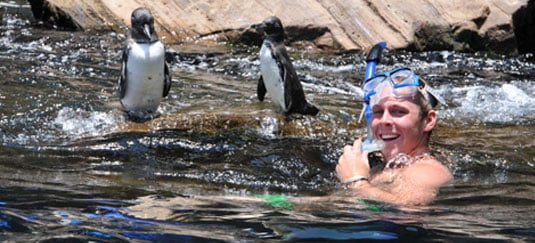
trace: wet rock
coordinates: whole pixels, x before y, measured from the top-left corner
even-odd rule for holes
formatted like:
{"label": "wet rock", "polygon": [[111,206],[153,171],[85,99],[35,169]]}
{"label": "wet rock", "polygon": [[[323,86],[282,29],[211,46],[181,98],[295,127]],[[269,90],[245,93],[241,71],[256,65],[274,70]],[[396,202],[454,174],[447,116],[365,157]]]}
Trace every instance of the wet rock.
{"label": "wet rock", "polygon": [[480,30],[490,14],[490,7],[485,7],[481,10],[481,14],[470,20],[459,22],[452,25],[452,30],[456,40],[462,45],[462,49],[457,49],[457,51],[481,51],[485,50],[483,38],[480,34]]}
{"label": "wet rock", "polygon": [[490,27],[486,24],[491,12],[490,7],[484,7],[479,15],[469,20],[455,23],[451,26],[444,26],[429,24],[422,24],[415,32],[413,44],[409,45],[409,49],[419,51],[428,51],[453,50],[462,52],[489,51],[504,54],[516,52],[516,44],[512,26],[510,23],[506,23]]}
{"label": "wet rock", "polygon": [[530,0],[527,5],[523,6],[514,13],[512,18],[517,44],[519,53],[535,53],[535,0]]}
{"label": "wet rock", "polygon": [[[286,44],[290,45],[303,47],[306,46],[312,46],[317,47],[321,49],[333,49],[340,48],[340,44],[337,43],[328,27],[316,26],[309,25],[307,26],[285,26]],[[233,39],[238,43],[242,43],[242,44],[259,46],[265,38],[263,34],[258,32],[254,29],[248,29],[239,35],[241,36]]]}
{"label": "wet rock", "polygon": [[419,29],[415,32],[413,45],[408,48],[417,51],[424,51],[455,50],[460,49],[459,44],[455,41],[454,36],[450,27],[448,26],[442,26],[426,24],[422,24]]}
{"label": "wet rock", "polygon": [[496,25],[488,26],[484,30],[483,27],[488,20],[490,23],[489,17],[492,13],[490,7],[485,7],[479,16],[471,20],[472,24],[470,29],[464,28],[459,29],[456,33],[456,40],[467,45],[469,47],[466,51],[492,51],[500,53],[512,53],[516,52],[516,44],[511,22],[506,20],[511,18],[508,16],[501,16],[506,18],[501,21],[506,23]]}
{"label": "wet rock", "polygon": [[314,42],[314,44],[318,47],[322,49],[340,49],[341,47],[339,43],[337,42],[336,41],[333,36],[332,33],[328,32],[325,33],[317,38]]}
{"label": "wet rock", "polygon": [[505,54],[512,53],[516,53],[517,49],[514,32],[512,26],[509,24],[502,24],[504,25],[499,25],[488,29],[483,38],[483,43],[485,46],[484,50],[492,51]]}
{"label": "wet rock", "polygon": [[35,19],[42,22],[45,26],[53,28],[57,28],[71,30],[80,30],[83,28],[71,18],[70,13],[65,12],[64,10],[52,4],[48,1],[44,0],[29,0],[31,7],[31,9]]}
{"label": "wet rock", "polygon": [[259,46],[262,44],[264,37],[263,33],[261,33],[257,31],[254,29],[248,29],[242,33],[237,40],[237,42],[247,45],[250,45]]}
{"label": "wet rock", "polygon": [[45,26],[56,29],[67,30],[91,30],[114,29],[118,26],[122,26],[124,25],[110,10],[106,8],[100,0],[27,0],[30,2],[31,8],[34,18]]}
{"label": "wet rock", "polygon": [[456,40],[462,43],[462,51],[472,51],[483,50],[484,46],[482,41],[482,37],[479,34],[478,29],[478,25],[473,21],[467,21],[463,22],[457,23],[451,27]]}

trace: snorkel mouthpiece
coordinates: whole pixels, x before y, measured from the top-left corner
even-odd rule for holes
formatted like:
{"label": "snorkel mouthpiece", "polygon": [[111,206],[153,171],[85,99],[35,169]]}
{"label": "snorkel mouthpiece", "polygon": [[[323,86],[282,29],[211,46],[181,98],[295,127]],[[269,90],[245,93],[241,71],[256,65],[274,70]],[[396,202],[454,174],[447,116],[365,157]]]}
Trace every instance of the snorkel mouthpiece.
{"label": "snorkel mouthpiece", "polygon": [[366,105],[365,109],[365,113],[367,125],[367,135],[366,139],[362,142],[361,152],[365,152],[370,153],[370,152],[379,151],[383,149],[385,145],[384,141],[375,138],[373,134],[373,131],[371,125],[372,115],[372,111],[369,105]]}
{"label": "snorkel mouthpiece", "polygon": [[[366,118],[367,128],[367,138],[363,141],[361,150],[364,154],[364,152],[371,153],[369,152],[379,151],[383,149],[385,145],[383,141],[375,138],[373,132],[371,125],[372,121],[372,112],[371,107],[369,104],[369,98],[365,98],[363,105],[364,105],[363,110],[359,119],[359,123],[364,112]],[[380,62],[383,49],[387,48],[386,47],[386,42],[379,42],[371,49],[367,57],[366,62],[366,67],[364,80],[363,84],[371,78],[375,76],[377,64]]]}

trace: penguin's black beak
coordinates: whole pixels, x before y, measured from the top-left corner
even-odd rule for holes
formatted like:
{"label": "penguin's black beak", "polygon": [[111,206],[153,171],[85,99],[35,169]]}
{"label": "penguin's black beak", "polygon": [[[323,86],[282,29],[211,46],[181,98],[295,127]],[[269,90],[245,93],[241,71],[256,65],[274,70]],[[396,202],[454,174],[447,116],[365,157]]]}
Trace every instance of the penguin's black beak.
{"label": "penguin's black beak", "polygon": [[251,28],[258,29],[264,29],[266,25],[263,23],[259,23],[251,25]]}
{"label": "penguin's black beak", "polygon": [[148,24],[144,24],[143,27],[143,32],[146,36],[146,37],[150,39],[151,37],[150,26]]}

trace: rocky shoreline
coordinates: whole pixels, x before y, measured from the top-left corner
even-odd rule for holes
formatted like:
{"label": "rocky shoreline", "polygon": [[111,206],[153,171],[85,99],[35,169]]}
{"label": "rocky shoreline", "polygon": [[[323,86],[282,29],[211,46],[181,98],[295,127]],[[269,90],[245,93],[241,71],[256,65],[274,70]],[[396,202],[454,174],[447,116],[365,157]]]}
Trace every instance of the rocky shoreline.
{"label": "rocky shoreline", "polygon": [[488,51],[503,54],[510,54],[534,52],[535,0],[488,1],[484,0],[463,1],[459,0],[444,1],[434,0],[389,1],[385,0],[348,0],[344,1],[310,0],[289,1],[275,0],[267,2],[255,0],[245,2],[236,0],[218,1],[201,0],[186,2],[174,0],[29,0],[35,19],[45,26],[61,29],[76,30],[110,29],[124,31],[129,25],[131,11],[139,6],[147,6],[156,17],[156,28],[160,35],[169,43],[206,43],[211,44],[223,42],[257,45],[261,40],[261,35],[250,28],[251,24],[258,22],[270,15],[277,15],[284,23],[288,37],[288,45],[324,50],[366,50],[379,41],[388,41],[390,49],[400,49],[416,51],[451,50],[463,52]]}

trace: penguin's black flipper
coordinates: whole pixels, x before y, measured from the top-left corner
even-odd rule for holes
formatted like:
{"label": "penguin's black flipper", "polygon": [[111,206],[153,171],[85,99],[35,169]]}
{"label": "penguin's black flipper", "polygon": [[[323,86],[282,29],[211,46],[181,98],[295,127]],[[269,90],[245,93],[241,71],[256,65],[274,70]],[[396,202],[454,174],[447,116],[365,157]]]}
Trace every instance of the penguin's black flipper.
{"label": "penguin's black flipper", "polygon": [[119,89],[120,99],[124,98],[124,97],[126,93],[127,85],[127,65],[126,65],[128,61],[128,54],[130,50],[130,44],[128,43],[126,47],[123,51],[121,63],[121,73],[118,81],[119,85],[118,84]]}
{"label": "penguin's black flipper", "polygon": [[[283,43],[271,48],[272,57],[274,58],[279,68],[280,76],[284,86],[284,98],[286,110],[285,113],[287,113],[293,109],[291,108],[295,105],[294,98],[295,82],[298,78],[294,68],[286,51],[284,44]],[[297,81],[298,85],[301,84]]]}
{"label": "penguin's black flipper", "polygon": [[289,77],[285,77],[284,88],[284,99],[287,110],[286,113],[289,114],[294,110],[294,106],[297,105],[295,101],[294,103],[295,96],[294,98],[294,91],[292,82],[289,81]]}
{"label": "penguin's black flipper", "polygon": [[264,85],[263,77],[261,75],[258,81],[257,90],[257,96],[260,101],[263,101],[266,93],[265,83]]}
{"label": "penguin's black flipper", "polygon": [[164,83],[163,96],[161,97],[166,97],[169,93],[171,86],[172,78],[171,74],[169,70],[168,63],[166,62],[164,62]]}

